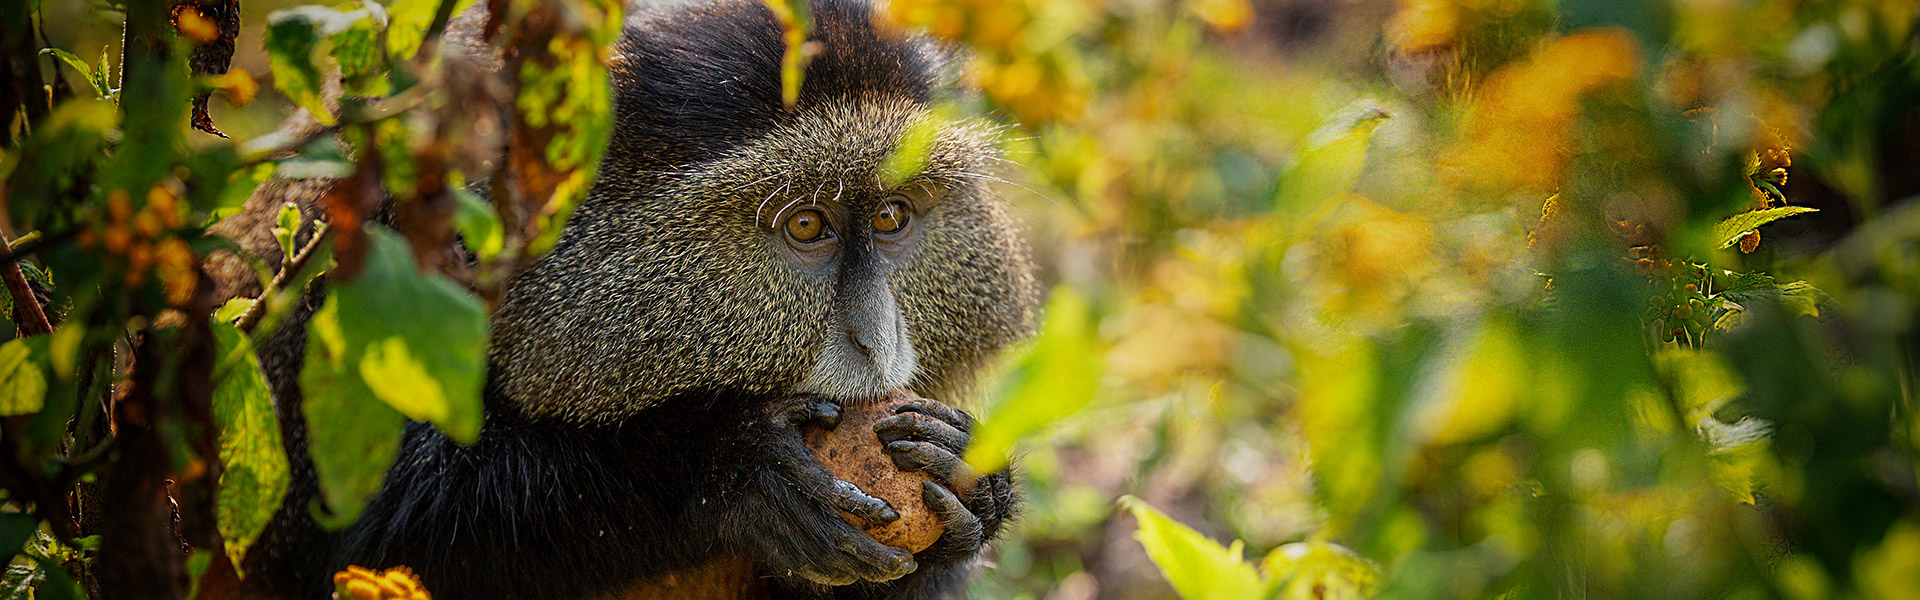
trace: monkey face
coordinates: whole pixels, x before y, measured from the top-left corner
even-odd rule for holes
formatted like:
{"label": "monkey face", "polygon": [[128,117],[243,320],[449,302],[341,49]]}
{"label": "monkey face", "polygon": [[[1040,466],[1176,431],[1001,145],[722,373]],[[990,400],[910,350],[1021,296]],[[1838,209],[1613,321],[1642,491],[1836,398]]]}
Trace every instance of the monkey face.
{"label": "monkey face", "polygon": [[[809,68],[800,103],[783,107],[777,91],[753,86],[778,79],[780,31],[757,1],[712,10],[725,24],[665,32],[652,42],[644,15],[629,30],[616,80],[618,124],[595,190],[573,216],[555,249],[515,278],[495,318],[492,378],[496,397],[527,414],[585,422],[614,422],[676,397],[813,394],[845,398],[871,396],[904,386],[931,397],[963,387],[981,362],[1031,330],[1038,291],[1015,223],[983,185],[996,158],[987,126],[971,122],[948,123],[933,142],[922,172],[895,185],[882,184],[881,166],[906,129],[925,116],[938,63],[924,43],[874,32],[861,5],[822,4],[814,10],[821,51]],[[703,81],[670,85],[644,78],[706,72],[710,65],[745,65],[749,73],[718,73]],[[709,30],[754,33],[710,47],[671,47]],[[689,122],[717,128],[673,134]],[[689,117],[690,105],[721,113]]]}

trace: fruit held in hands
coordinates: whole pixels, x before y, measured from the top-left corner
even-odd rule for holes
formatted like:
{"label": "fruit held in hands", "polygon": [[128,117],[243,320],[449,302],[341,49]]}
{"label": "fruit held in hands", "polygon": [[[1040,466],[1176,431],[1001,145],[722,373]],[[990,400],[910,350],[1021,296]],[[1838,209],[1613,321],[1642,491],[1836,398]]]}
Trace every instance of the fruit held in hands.
{"label": "fruit held in hands", "polygon": [[922,483],[929,479],[920,473],[899,471],[884,450],[884,446],[874,431],[874,422],[892,415],[895,407],[918,398],[910,392],[899,390],[882,397],[841,402],[842,408],[838,426],[831,430],[808,428],[803,433],[805,443],[813,450],[815,458],[839,479],[853,484],[869,495],[885,500],[900,514],[900,518],[889,525],[870,526],[861,519],[845,513],[843,517],[882,544],[918,553],[930,546],[944,533],[944,526],[922,500]]}

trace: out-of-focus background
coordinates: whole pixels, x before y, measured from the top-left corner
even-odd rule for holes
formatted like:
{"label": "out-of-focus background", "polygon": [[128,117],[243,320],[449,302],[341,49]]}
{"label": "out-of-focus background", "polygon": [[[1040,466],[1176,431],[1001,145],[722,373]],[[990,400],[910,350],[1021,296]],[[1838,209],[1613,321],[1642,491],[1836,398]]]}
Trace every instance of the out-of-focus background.
{"label": "out-of-focus background", "polygon": [[[979,411],[1017,450],[1026,506],[970,592],[978,599],[1335,598],[1920,598],[1920,405],[1915,391],[1920,265],[1920,11],[1911,0],[897,0],[889,16],[969,49],[980,98],[961,108],[1009,124],[1004,196],[1025,217],[1052,296],[1044,333],[983,384]],[[213,100],[214,121],[241,141],[268,133],[292,108],[273,92],[261,32],[269,14],[298,0],[246,0],[235,65],[261,80],[261,96],[243,108]],[[118,53],[118,25],[86,1],[43,2],[48,42],[84,57]]]}

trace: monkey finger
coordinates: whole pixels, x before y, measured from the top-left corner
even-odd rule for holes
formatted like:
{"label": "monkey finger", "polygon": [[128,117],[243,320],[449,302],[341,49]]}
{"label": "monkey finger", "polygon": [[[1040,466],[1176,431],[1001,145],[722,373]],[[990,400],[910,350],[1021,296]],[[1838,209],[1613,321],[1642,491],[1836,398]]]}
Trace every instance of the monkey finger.
{"label": "monkey finger", "polygon": [[836,509],[853,515],[871,525],[882,525],[894,522],[900,518],[899,513],[884,500],[867,494],[852,483],[837,479],[831,479],[832,483],[828,485],[823,498],[826,504]]}
{"label": "monkey finger", "polygon": [[829,574],[817,569],[803,567],[794,570],[789,574],[796,575],[814,583],[831,587],[838,587],[853,584],[859,579],[850,573],[837,573]]}
{"label": "monkey finger", "polygon": [[919,471],[946,487],[962,493],[971,493],[980,476],[956,454],[931,443],[901,440],[887,443],[883,448],[900,471]]}
{"label": "monkey finger", "polygon": [[964,507],[952,491],[928,481],[922,484],[922,500],[939,520],[940,518],[945,528],[941,543],[968,550],[978,548],[983,542],[983,527],[978,517]]}
{"label": "monkey finger", "polygon": [[932,442],[956,454],[964,452],[970,438],[968,434],[948,423],[925,414],[917,413],[905,413],[880,419],[875,422],[874,429],[881,442],[891,442],[900,440],[923,441]]}
{"label": "monkey finger", "polygon": [[903,549],[883,545],[863,533],[853,531],[836,537],[835,546],[840,553],[856,562],[857,576],[865,580],[879,582],[894,580],[918,570],[911,553]]}
{"label": "monkey finger", "polygon": [[920,413],[928,415],[945,422],[962,432],[970,432],[973,425],[973,419],[965,412],[935,400],[922,398],[901,404],[893,409],[896,414]]}
{"label": "monkey finger", "polygon": [[811,397],[797,398],[786,410],[786,416],[789,422],[795,426],[813,425],[829,431],[837,428],[841,417],[841,407],[836,403]]}

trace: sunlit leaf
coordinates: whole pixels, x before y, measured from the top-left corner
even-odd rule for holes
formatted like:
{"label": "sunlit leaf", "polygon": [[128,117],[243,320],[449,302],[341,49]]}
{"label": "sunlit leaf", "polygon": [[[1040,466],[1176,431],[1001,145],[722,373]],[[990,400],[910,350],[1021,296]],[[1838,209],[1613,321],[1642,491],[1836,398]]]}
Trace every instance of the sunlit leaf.
{"label": "sunlit leaf", "polygon": [[788,106],[792,106],[797,102],[807,61],[805,44],[808,33],[812,28],[810,4],[804,0],[764,0],[769,9],[773,12],[782,27],[785,50],[783,54],[781,73],[783,102]]}
{"label": "sunlit leaf", "polygon": [[345,526],[378,489],[397,449],[404,417],[433,423],[457,442],[472,443],[479,435],[482,406],[480,397],[487,343],[486,315],[477,297],[440,275],[419,273],[405,241],[385,227],[371,226],[366,230],[371,246],[364,271],[353,281],[332,287],[325,305],[310,321],[307,361],[302,378],[310,441],[330,516],[322,520],[332,527]]}
{"label": "sunlit leaf", "polygon": [[893,188],[919,175],[925,168],[931,151],[939,136],[950,120],[941,110],[935,109],[922,114],[907,127],[881,164],[880,177],[883,186]]}
{"label": "sunlit leaf", "polygon": [[34,349],[29,339],[17,338],[0,345],[0,416],[12,416],[32,414],[42,410],[48,389],[46,375],[43,369],[33,357]]}
{"label": "sunlit leaf", "polygon": [[1365,164],[1372,134],[1377,127],[1388,118],[1388,114],[1373,101],[1364,99],[1346,107],[1309,137],[1292,164],[1281,175],[1276,206],[1283,211],[1298,213],[1322,205],[1335,196],[1352,190]]}
{"label": "sunlit leaf", "polygon": [[1855,576],[1860,583],[1864,597],[1876,600],[1887,600],[1920,597],[1920,579],[1912,576],[1920,571],[1920,523],[1910,516],[1893,524],[1876,546],[1865,551],[1854,566]]}
{"label": "sunlit leaf", "polygon": [[993,405],[974,429],[972,441],[964,457],[967,463],[982,472],[995,472],[1005,467],[1016,442],[1082,409],[1092,398],[1103,372],[1104,351],[1094,329],[1092,309],[1086,300],[1070,288],[1063,286],[1055,289],[1045,312],[1044,324],[1039,335],[1014,362],[1016,366],[1002,383]]}
{"label": "sunlit leaf", "polygon": [[1143,545],[1149,557],[1180,596],[1188,600],[1255,600],[1263,597],[1263,585],[1254,567],[1242,558],[1242,543],[1237,540],[1225,548],[1183,524],[1173,520],[1138,498],[1126,496],[1119,501],[1136,519],[1139,525],[1134,537]]}
{"label": "sunlit leaf", "polygon": [[70,52],[56,48],[45,48],[40,51],[42,55],[53,55],[83,76],[95,91],[97,97],[105,98],[110,95],[108,90],[102,87],[103,80],[96,75],[93,68],[78,56]]}
{"label": "sunlit leaf", "polygon": [[376,397],[412,419],[434,423],[458,442],[471,443],[478,438],[481,419],[481,398],[488,334],[485,310],[478,299],[462,287],[440,275],[418,273],[405,241],[392,231],[375,227],[368,230],[372,246],[366,271],[353,281],[335,286],[331,295],[345,315],[341,321],[347,358]]}
{"label": "sunlit leaf", "polygon": [[310,5],[276,11],[269,16],[265,42],[275,86],[297,106],[308,111],[323,125],[334,125],[337,119],[327,108],[323,99],[325,76],[340,76],[348,94],[385,94],[385,78],[378,68],[384,66],[384,49],[374,41],[387,24],[386,9],[378,3],[362,0],[341,5],[338,9]]}
{"label": "sunlit leaf", "polygon": [[1315,476],[1327,504],[1338,514],[1361,510],[1371,498],[1380,479],[1384,460],[1381,449],[1374,441],[1380,434],[1374,421],[1380,374],[1378,360],[1370,347],[1356,340],[1348,340],[1325,352],[1305,350],[1297,353],[1301,360],[1300,396],[1295,408],[1303,434],[1310,447],[1315,465]]}
{"label": "sunlit leaf", "polygon": [[459,15],[473,4],[474,0],[397,0],[389,6],[391,21],[386,33],[387,50],[394,59],[411,59],[418,53],[428,29],[443,1],[455,2],[450,14]]}
{"label": "sunlit leaf", "polygon": [[323,125],[335,124],[335,117],[327,108],[322,97],[324,74],[333,70],[332,60],[323,53],[323,22],[337,18],[338,12],[318,7],[309,6],[276,12],[270,16],[265,39],[274,86],[292,102],[312,114]]}
{"label": "sunlit leaf", "polygon": [[338,65],[343,94],[350,96],[381,97],[393,92],[388,76],[386,47],[379,43],[382,33],[387,29],[388,17],[385,7],[378,3],[362,0],[359,10],[346,13],[351,20],[348,25],[331,33],[331,54]]}
{"label": "sunlit leaf", "polygon": [[290,484],[290,466],[282,442],[279,421],[274,410],[271,392],[249,339],[226,320],[217,320],[213,326],[219,363],[216,371],[212,402],[215,423],[219,429],[219,454],[222,467],[216,497],[217,528],[236,571],[242,571],[246,554],[278,510]]}
{"label": "sunlit leaf", "polygon": [[1801,206],[1783,206],[1776,208],[1757,210],[1739,214],[1720,222],[1713,227],[1712,235],[1719,248],[1727,248],[1736,243],[1749,232],[1773,221],[1805,213],[1815,212],[1819,209]]}
{"label": "sunlit leaf", "polygon": [[1481,327],[1458,356],[1440,375],[1439,389],[1422,411],[1416,422],[1430,444],[1444,445],[1473,440],[1499,431],[1514,418],[1526,398],[1533,395],[1527,386],[1528,371],[1522,367],[1527,363],[1528,351],[1519,339],[1514,325],[1505,321],[1492,321]]}
{"label": "sunlit leaf", "polygon": [[366,502],[381,489],[385,474],[397,454],[406,417],[376,398],[359,376],[356,362],[349,362],[338,302],[331,298],[308,322],[308,345],[299,383],[305,398],[301,406],[308,425],[308,449],[316,471],[322,505],[311,512],[318,523],[329,529],[341,529],[357,519]]}
{"label": "sunlit leaf", "polygon": [[1686,409],[1710,413],[1717,410],[1727,402],[1744,393],[1746,388],[1724,358],[1717,354],[1678,348],[1667,348],[1655,355],[1656,364],[1672,383],[1674,391]]}
{"label": "sunlit leaf", "polygon": [[235,298],[226,302],[214,312],[214,319],[219,322],[230,323],[242,316],[253,305],[256,300],[251,298]]}

